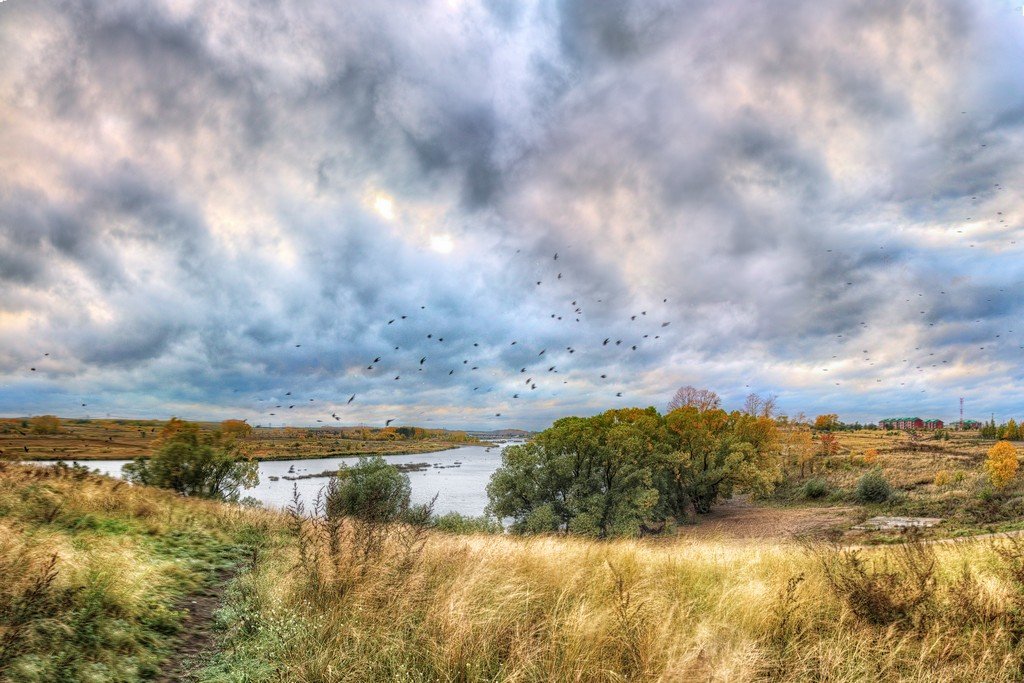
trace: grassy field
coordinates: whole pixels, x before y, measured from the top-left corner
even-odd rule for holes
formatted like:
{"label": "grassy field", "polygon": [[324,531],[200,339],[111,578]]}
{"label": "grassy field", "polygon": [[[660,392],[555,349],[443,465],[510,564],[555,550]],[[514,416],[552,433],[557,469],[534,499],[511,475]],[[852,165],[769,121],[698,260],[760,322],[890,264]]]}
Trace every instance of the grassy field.
{"label": "grassy field", "polygon": [[[29,419],[0,419],[0,457],[17,458],[23,460],[67,460],[130,459],[150,456],[165,421],[119,420],[61,420],[59,432],[54,434],[34,434]],[[455,432],[419,439],[404,439],[393,431],[375,430],[367,428],[338,428],[314,430],[301,428],[259,428],[239,442],[241,456],[262,459],[320,458],[344,456],[413,454],[434,452],[458,446],[483,443]],[[218,427],[218,423],[199,423],[203,429],[212,431]]]}
{"label": "grassy field", "polygon": [[[0,681],[192,680],[213,682],[358,681],[1017,681],[1024,677],[1024,542],[1006,536],[932,544],[903,534],[898,543],[868,547],[756,534],[734,539],[728,533],[606,541],[547,536],[451,535],[435,531],[319,520],[189,499],[64,468],[7,465],[0,469]],[[814,474],[830,485],[824,500],[805,500],[797,472],[770,501],[748,503],[766,528],[794,511],[853,510],[839,529],[868,514],[948,509],[949,517],[932,535],[1015,526],[1011,501],[1021,494],[1014,486],[990,497],[980,463],[988,444],[973,439],[919,440],[881,433],[840,433],[841,452],[816,463]],[[902,493],[891,503],[862,506],[850,496],[858,477],[878,466]],[[990,506],[1002,517],[992,524],[973,521],[977,506]],[[951,485],[935,486],[934,474],[945,469],[964,473]],[[875,464],[859,462],[867,447],[880,450]]]}
{"label": "grassy field", "polygon": [[207,680],[300,681],[902,681],[1019,680],[1021,673],[1020,619],[1021,549],[974,543],[951,546],[914,546],[908,551],[886,547],[849,555],[826,546],[809,548],[786,542],[755,543],[702,542],[655,545],[632,541],[598,542],[560,538],[456,537],[432,535],[412,558],[400,537],[365,566],[350,559],[359,552],[340,547],[337,565],[325,546],[318,564],[294,547],[239,581],[228,605],[224,649],[205,673]]}

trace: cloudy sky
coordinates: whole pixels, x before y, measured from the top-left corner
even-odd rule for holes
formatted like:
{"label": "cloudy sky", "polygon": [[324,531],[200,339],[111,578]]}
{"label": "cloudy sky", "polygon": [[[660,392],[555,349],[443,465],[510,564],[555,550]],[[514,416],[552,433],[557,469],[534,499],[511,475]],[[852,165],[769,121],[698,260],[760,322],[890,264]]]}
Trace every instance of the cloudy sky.
{"label": "cloudy sky", "polygon": [[749,391],[777,393],[782,412],[837,412],[847,420],[909,414],[954,418],[963,395],[969,416],[1024,417],[1024,242],[1020,196],[1024,174],[1024,17],[1019,4],[997,1],[807,1],[370,0],[279,2],[156,0],[4,1],[0,15],[0,415],[243,417],[258,423],[381,422],[474,428],[543,427],[559,416],[637,405],[662,407],[680,384],[712,387],[734,408]]}

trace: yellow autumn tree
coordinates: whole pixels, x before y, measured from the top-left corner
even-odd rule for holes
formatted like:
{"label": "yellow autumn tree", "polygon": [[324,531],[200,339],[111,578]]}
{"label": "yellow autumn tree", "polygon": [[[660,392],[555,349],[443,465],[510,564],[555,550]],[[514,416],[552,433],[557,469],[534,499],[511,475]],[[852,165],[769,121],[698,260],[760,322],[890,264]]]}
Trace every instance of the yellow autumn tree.
{"label": "yellow autumn tree", "polygon": [[816,451],[810,430],[798,428],[791,428],[781,432],[780,443],[784,461],[788,464],[799,466],[800,470],[800,476],[804,477],[805,467],[812,466]]}
{"label": "yellow autumn tree", "polygon": [[60,421],[58,417],[51,415],[42,415],[31,418],[30,422],[32,433],[44,435],[55,434],[60,433]]}
{"label": "yellow autumn tree", "polygon": [[815,430],[822,431],[831,431],[839,427],[839,423],[838,414],[825,414],[816,416],[813,426]]}
{"label": "yellow autumn tree", "polygon": [[1007,441],[999,441],[987,452],[986,469],[994,487],[1002,489],[1015,479],[1019,465],[1015,447]]}
{"label": "yellow autumn tree", "polygon": [[253,427],[243,420],[233,419],[225,420],[220,423],[220,430],[226,437],[243,438],[249,436],[253,431]]}

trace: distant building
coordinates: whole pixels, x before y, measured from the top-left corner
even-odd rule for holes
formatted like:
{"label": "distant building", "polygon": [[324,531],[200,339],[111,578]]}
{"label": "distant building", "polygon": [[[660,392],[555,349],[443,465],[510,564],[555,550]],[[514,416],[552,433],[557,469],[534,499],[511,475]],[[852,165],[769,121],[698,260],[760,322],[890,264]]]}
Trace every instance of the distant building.
{"label": "distant building", "polygon": [[883,429],[912,430],[916,429],[925,430],[935,430],[944,428],[944,422],[939,419],[922,419],[918,417],[898,417],[894,418],[883,419],[879,421],[879,427]]}
{"label": "distant building", "polygon": [[964,430],[979,430],[983,426],[982,423],[976,420],[967,419],[962,421],[962,426],[959,427]]}

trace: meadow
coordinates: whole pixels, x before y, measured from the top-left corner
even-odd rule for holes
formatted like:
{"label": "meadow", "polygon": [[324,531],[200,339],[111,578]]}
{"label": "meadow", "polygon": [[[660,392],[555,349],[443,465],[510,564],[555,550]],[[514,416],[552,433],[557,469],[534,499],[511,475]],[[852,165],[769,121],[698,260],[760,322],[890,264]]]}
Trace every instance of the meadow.
{"label": "meadow", "polygon": [[[931,544],[903,534],[901,543],[868,547],[775,536],[757,538],[662,536],[647,539],[593,540],[563,536],[455,535],[424,527],[314,518],[193,499],[95,476],[81,469],[6,464],[0,472],[0,610],[0,676],[12,681],[691,681],[1013,681],[1024,675],[1024,546],[1013,535]],[[922,473],[906,477],[907,499],[934,500],[922,461]],[[856,461],[849,471],[837,461],[816,471],[837,486],[860,473]],[[970,492],[971,459],[961,460],[936,458],[935,468],[963,462],[963,496]],[[760,506],[767,514],[797,504],[781,496]],[[220,609],[195,610],[211,601]]]}

